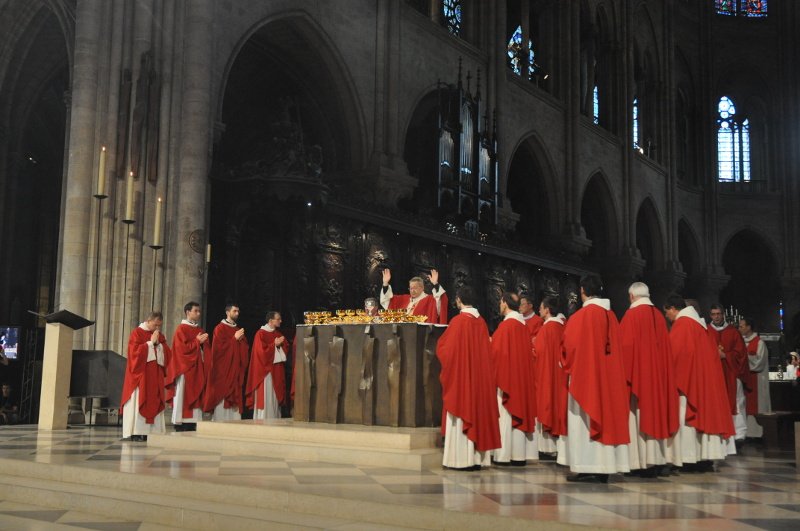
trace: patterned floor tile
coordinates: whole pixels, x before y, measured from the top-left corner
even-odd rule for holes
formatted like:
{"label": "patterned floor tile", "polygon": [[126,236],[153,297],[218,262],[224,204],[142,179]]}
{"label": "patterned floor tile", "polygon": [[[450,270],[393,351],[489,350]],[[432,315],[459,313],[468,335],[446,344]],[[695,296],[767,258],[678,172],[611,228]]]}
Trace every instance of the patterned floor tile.
{"label": "patterned floor tile", "polygon": [[798,520],[774,519],[738,519],[736,521],[761,529],[773,531],[796,531],[798,528]]}
{"label": "patterned floor tile", "polygon": [[648,519],[690,519],[709,518],[714,516],[709,513],[688,507],[666,504],[649,504],[645,505],[603,505],[599,507],[633,520]]}

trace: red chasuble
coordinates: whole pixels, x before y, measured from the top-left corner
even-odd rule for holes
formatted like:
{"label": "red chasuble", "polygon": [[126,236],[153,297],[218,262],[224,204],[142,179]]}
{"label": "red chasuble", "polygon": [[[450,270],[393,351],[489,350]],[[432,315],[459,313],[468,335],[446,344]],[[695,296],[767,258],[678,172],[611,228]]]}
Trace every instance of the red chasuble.
{"label": "red chasuble", "polygon": [[679,400],[671,356],[669,337],[664,316],[650,304],[641,304],[628,310],[620,323],[623,356],[627,380],[631,391],[637,398],[637,403],[640,413],[640,432],[655,439],[666,439],[679,430]]}
{"label": "red chasuble", "polygon": [[[758,372],[749,370],[749,358],[748,361],[748,370],[743,383],[746,402],[746,411],[747,415],[756,415],[758,412]],[[761,340],[757,334],[746,346],[747,356],[757,356],[759,343]]]}
{"label": "red chasuble", "polygon": [[454,317],[437,344],[437,355],[441,363],[440,379],[442,386],[443,411],[442,434],[445,432],[447,412],[463,420],[464,434],[474,443],[477,451],[487,451],[501,447],[499,427],[499,412],[497,404],[497,392],[493,377],[490,349],[490,339],[487,326],[482,317],[476,317],[462,311],[458,316]]}
{"label": "red chasuble", "polygon": [[216,406],[224,399],[224,408],[232,409],[237,408],[241,414],[243,408],[242,394],[245,376],[247,370],[249,346],[245,337],[238,341],[233,335],[242,327],[229,325],[221,321],[214,329],[211,355],[206,357],[205,368],[207,375],[204,397],[204,411],[213,412]]}
{"label": "red chasuble", "polygon": [[[280,331],[276,330],[270,332],[262,328],[257,332],[253,343],[246,392],[248,408],[265,409],[264,398],[264,381],[267,375],[271,373],[274,390],[279,404],[284,405],[286,398],[285,371],[285,362],[274,364],[275,350],[275,340],[280,337],[284,337]],[[281,346],[285,354],[290,352],[290,343],[285,339]]]}
{"label": "red chasuble", "polygon": [[[131,397],[134,391],[139,387],[139,414],[145,418],[147,424],[153,424],[155,417],[165,409],[165,392],[164,381],[166,374],[165,368],[158,365],[155,360],[148,362],[148,343],[152,336],[152,332],[138,327],[130,334],[127,353],[127,362],[120,405],[124,406]],[[166,342],[161,342],[164,352],[164,363],[168,366],[171,353]]]}
{"label": "red chasuble", "polygon": [[525,323],[528,330],[532,339],[534,339],[537,335],[541,329],[544,323],[543,319],[539,316],[534,313],[530,318],[526,318]]}
{"label": "red chasuble", "polygon": [[536,393],[537,417],[544,431],[549,432],[552,436],[567,435],[567,411],[568,389],[567,373],[561,367],[563,355],[563,337],[564,325],[559,321],[549,321],[544,324],[536,337],[534,353],[535,359],[535,376],[534,380]]}
{"label": "red chasuble", "polygon": [[203,351],[209,351],[211,345],[209,341],[201,345],[197,339],[198,335],[206,333],[201,327],[182,323],[176,329],[173,339],[173,355],[167,369],[167,399],[171,400],[175,394],[177,380],[179,376],[184,375],[185,387],[182,416],[184,418],[190,418],[193,414],[193,409],[203,407],[202,397],[205,383],[205,374],[203,358]]}
{"label": "red chasuble", "polygon": [[565,327],[564,336],[565,359],[562,365],[570,376],[569,391],[580,407],[590,418],[590,439],[606,445],[630,444],[628,420],[629,412],[629,395],[625,379],[623,362],[620,347],[618,320],[613,312],[595,304],[587,304],[571,316]]}
{"label": "red chasuble", "polygon": [[[426,315],[428,318],[426,322],[433,324],[447,324],[448,318],[447,312],[448,304],[448,299],[446,293],[440,297],[441,316],[437,311],[435,298],[432,295],[428,294],[417,303],[412,312],[412,315]],[[410,295],[406,294],[402,295],[394,295],[391,299],[389,305],[389,309],[405,309],[409,306]]]}
{"label": "red chasuble", "polygon": [[709,336],[713,339],[715,345],[722,345],[726,358],[722,359],[722,368],[726,385],[731,414],[737,414],[736,397],[737,388],[736,379],[739,378],[745,383],[746,376],[749,372],[749,363],[745,344],[739,332],[733,327],[726,324],[725,328],[720,332],[715,329],[711,323],[707,328]]}
{"label": "red chasuble", "polygon": [[720,360],[716,342],[712,341],[710,336],[697,321],[689,317],[679,317],[673,324],[669,334],[672,354],[676,372],[676,383],[679,391],[686,397],[687,403],[685,423],[701,432],[713,435],[721,435],[724,439],[733,436],[735,432],[726,393],[725,381],[722,375]]}
{"label": "red chasuble", "polygon": [[502,321],[492,337],[491,346],[492,360],[495,373],[496,385],[503,393],[503,405],[512,417],[512,427],[526,433],[535,432],[536,407],[535,392],[532,380],[534,371],[530,345],[530,335],[525,325],[516,319],[509,318]]}

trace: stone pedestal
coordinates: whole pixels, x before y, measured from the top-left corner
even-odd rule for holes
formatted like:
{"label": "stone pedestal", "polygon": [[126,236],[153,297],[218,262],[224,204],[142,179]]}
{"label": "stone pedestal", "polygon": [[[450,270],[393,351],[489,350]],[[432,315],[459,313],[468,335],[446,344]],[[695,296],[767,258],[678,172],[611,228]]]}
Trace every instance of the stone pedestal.
{"label": "stone pedestal", "polygon": [[67,425],[72,359],[72,354],[74,330],[68,326],[60,323],[48,323],[46,327],[39,415],[39,428],[49,430],[66,429]]}

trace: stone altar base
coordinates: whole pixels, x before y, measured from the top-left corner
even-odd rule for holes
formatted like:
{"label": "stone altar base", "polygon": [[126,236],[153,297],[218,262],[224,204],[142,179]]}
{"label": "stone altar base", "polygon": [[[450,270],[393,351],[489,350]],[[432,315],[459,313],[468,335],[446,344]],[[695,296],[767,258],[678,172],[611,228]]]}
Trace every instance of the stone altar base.
{"label": "stone altar base", "polygon": [[196,432],[169,433],[164,435],[149,435],[148,446],[191,451],[213,451],[231,455],[247,455],[364,466],[373,466],[418,471],[441,466],[442,456],[440,428],[405,428],[300,422],[289,419],[249,420],[225,422],[203,422],[198,424]]}

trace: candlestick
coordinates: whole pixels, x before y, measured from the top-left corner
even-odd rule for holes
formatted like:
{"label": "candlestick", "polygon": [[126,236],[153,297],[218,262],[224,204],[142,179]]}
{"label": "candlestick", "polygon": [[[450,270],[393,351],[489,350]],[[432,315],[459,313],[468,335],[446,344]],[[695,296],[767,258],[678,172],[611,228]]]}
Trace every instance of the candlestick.
{"label": "candlestick", "polygon": [[209,242],[206,247],[206,263],[210,263],[211,261],[211,245]]}
{"label": "candlestick", "polygon": [[128,176],[126,190],[126,199],[125,216],[122,221],[124,223],[131,224],[136,222],[133,216],[134,194],[134,180],[133,173],[134,172],[130,171]]}
{"label": "candlestick", "polygon": [[104,145],[101,150],[99,161],[99,166],[97,180],[97,187],[96,192],[94,196],[99,199],[103,199],[107,197],[106,190],[105,192],[106,184],[106,176],[105,172],[106,164],[106,149]]}
{"label": "candlestick", "polygon": [[151,247],[155,249],[162,247],[161,238],[161,228],[162,206],[162,201],[161,197],[159,197],[156,204],[154,225],[153,230],[153,236],[152,243]]}

